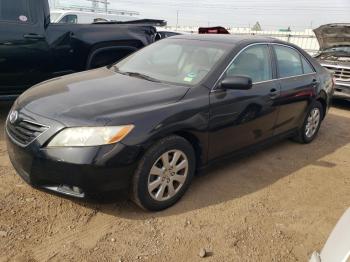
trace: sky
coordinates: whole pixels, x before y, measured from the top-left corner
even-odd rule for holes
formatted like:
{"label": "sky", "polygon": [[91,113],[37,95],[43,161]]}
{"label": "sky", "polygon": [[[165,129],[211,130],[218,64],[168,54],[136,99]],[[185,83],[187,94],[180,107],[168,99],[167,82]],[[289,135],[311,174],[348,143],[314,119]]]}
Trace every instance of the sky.
{"label": "sky", "polygon": [[[343,22],[350,23],[350,0],[218,0],[214,1],[206,0],[146,0],[110,0],[109,8],[114,9],[123,9],[137,11],[141,14],[140,18],[150,18],[167,20],[169,25],[176,25],[178,16],[178,24],[181,26],[215,26],[219,25],[227,27],[252,27],[258,20],[261,25],[263,30],[270,30],[286,28],[290,26],[292,30],[302,30],[308,28],[314,28],[322,24],[338,22]],[[87,0],[58,0],[62,6],[72,4],[91,6],[91,2]]]}

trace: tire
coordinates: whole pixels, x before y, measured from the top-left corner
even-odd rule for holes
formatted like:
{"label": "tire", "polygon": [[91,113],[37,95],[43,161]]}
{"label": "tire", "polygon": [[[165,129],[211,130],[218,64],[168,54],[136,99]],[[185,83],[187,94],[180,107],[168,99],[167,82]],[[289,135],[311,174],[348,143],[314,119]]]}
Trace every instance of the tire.
{"label": "tire", "polygon": [[[305,118],[302,126],[299,130],[297,136],[294,137],[294,140],[300,143],[305,144],[311,143],[317,136],[323,119],[323,112],[324,112],[322,104],[317,101],[313,103],[313,104],[309,110]],[[316,118],[314,114],[316,112],[318,112]],[[314,117],[312,120],[311,118],[312,114]],[[309,121],[311,121],[311,125]]]}
{"label": "tire", "polygon": [[191,144],[184,138],[177,136],[170,136],[160,140],[148,149],[140,161],[137,169],[134,175],[131,187],[131,199],[142,208],[151,211],[160,211],[169,208],[180,200],[187,190],[191,182],[195,172],[196,162],[195,153]]}

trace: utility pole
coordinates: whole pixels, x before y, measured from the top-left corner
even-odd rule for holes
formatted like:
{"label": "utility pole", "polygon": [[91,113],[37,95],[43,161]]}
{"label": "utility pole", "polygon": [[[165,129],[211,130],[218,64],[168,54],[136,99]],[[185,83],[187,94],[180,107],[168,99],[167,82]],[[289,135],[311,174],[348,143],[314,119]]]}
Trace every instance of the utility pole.
{"label": "utility pole", "polygon": [[96,12],[98,8],[98,1],[94,0],[87,0],[92,2],[92,4],[91,8],[93,12]]}
{"label": "utility pole", "polygon": [[59,5],[59,0],[54,0],[53,3],[53,9],[56,9]]}
{"label": "utility pole", "polygon": [[97,12],[99,8],[99,3],[102,3],[104,5],[104,9],[107,14],[108,12],[108,4],[111,4],[107,1],[109,0],[86,0],[92,2],[92,10],[95,12]]}
{"label": "utility pole", "polygon": [[179,19],[179,10],[177,10],[177,18],[176,27],[176,31],[178,31]]}

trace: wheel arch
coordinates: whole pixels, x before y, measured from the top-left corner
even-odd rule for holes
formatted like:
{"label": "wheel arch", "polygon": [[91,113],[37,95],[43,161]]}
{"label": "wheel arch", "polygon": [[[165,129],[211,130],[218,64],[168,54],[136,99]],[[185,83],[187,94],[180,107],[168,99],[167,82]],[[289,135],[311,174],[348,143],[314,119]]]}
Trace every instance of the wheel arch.
{"label": "wheel arch", "polygon": [[95,44],[90,47],[89,50],[86,62],[86,70],[91,69],[92,63],[94,59],[95,58],[100,54],[104,52],[112,52],[113,50],[117,51],[118,50],[124,50],[122,51],[128,50],[133,51],[130,53],[132,53],[138,50],[143,47],[144,47],[144,45],[141,41],[135,40],[131,40],[127,41],[111,41],[100,43]]}
{"label": "wheel arch", "polygon": [[328,98],[326,92],[325,93],[322,89],[320,93],[321,94],[317,97],[316,101],[320,102],[322,105],[323,109],[322,116],[324,120],[325,117],[327,112],[328,104],[328,102],[327,104]]}
{"label": "wheel arch", "polygon": [[207,136],[205,135],[199,135],[195,132],[194,132],[184,129],[180,130],[178,130],[157,135],[152,137],[147,143],[143,145],[141,155],[142,155],[154,144],[158,141],[164,138],[171,136],[178,136],[183,138],[190,143],[194,150],[196,159],[196,169],[199,168],[207,163],[207,153],[208,149],[207,142],[206,143]]}
{"label": "wheel arch", "polygon": [[196,159],[196,168],[200,167],[203,163],[204,162],[203,155],[204,151],[203,150],[203,146],[198,137],[193,134],[193,133],[183,130],[184,131],[179,131],[172,133],[185,139],[190,143],[194,150]]}
{"label": "wheel arch", "polygon": [[[98,58],[97,57],[103,53],[122,51],[130,51],[129,55],[130,54],[138,50],[138,48],[130,46],[106,46],[108,47],[103,47],[92,50],[89,55],[86,64],[86,68],[87,70],[95,68],[94,67],[94,60]],[[122,57],[121,58],[121,59],[125,57],[126,56]]]}

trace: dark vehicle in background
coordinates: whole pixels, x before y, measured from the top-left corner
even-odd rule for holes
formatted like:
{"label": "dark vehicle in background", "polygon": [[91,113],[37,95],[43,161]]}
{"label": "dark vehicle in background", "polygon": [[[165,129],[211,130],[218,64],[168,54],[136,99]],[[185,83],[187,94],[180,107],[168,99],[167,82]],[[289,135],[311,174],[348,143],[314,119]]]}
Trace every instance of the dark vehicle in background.
{"label": "dark vehicle in background", "polygon": [[320,27],[314,30],[320,45],[320,52],[316,57],[322,65],[333,73],[334,73],[335,83],[336,84],[334,97],[350,99],[350,24],[328,24]]}
{"label": "dark vehicle in background", "polygon": [[21,177],[33,186],[83,198],[88,193],[129,188],[132,199],[143,208],[150,210],[162,210],[176,203],[183,195],[189,186],[196,170],[206,166],[219,158],[237,153],[244,149],[254,148],[274,139],[292,137],[302,143],[309,143],[315,139],[329,107],[333,91],[333,81],[330,73],[300,48],[271,38],[249,38],[219,35],[182,35],[162,40],[140,50],[112,66],[66,76],[43,83],[28,90],[16,100],[6,121],[7,147],[11,162]]}
{"label": "dark vehicle in background", "polygon": [[153,26],[134,24],[99,23],[95,24],[60,24],[50,23],[50,12],[47,0],[0,0],[0,99],[6,99],[14,97],[20,94],[28,88],[40,82],[51,78],[107,65],[115,62],[135,51],[153,42],[156,31]]}
{"label": "dark vehicle in background", "polygon": [[182,33],[174,31],[168,31],[157,29],[156,38],[155,36],[155,41],[159,41],[159,40],[174,36],[181,35],[185,33]]}
{"label": "dark vehicle in background", "polygon": [[201,27],[198,29],[198,33],[201,34],[230,34],[228,30],[226,28],[222,27]]}

